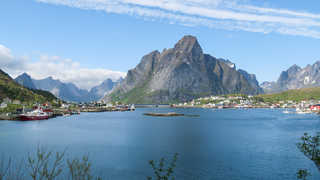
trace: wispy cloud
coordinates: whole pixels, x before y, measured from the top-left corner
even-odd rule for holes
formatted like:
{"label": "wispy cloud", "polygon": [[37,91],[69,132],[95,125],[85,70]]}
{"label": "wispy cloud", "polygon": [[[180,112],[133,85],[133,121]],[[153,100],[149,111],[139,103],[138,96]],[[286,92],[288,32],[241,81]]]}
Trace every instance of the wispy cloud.
{"label": "wispy cloud", "polygon": [[126,73],[99,68],[90,69],[88,68],[83,68],[78,62],[71,59],[66,58],[62,58],[58,56],[50,56],[44,55],[40,56],[37,60],[33,60],[27,57],[20,57],[16,56],[12,53],[10,49],[0,44],[0,69],[1,69],[8,73],[13,77],[15,77],[25,72],[35,79],[42,79],[50,76],[54,78],[54,79],[58,79],[64,82],[71,82],[83,89],[89,89],[101,83],[108,78],[115,80],[125,76]]}
{"label": "wispy cloud", "polygon": [[251,1],[231,0],[35,0],[39,2],[66,6],[88,10],[97,10],[104,11],[108,13],[125,14],[133,16],[141,17],[145,19],[158,20],[166,20],[170,23],[173,23],[190,26],[204,26],[214,28],[232,30],[238,30],[254,32],[270,33],[274,32],[283,34],[303,36],[315,38],[320,38],[320,14],[301,11],[295,11],[284,9],[269,8],[262,6],[254,6],[247,3]]}

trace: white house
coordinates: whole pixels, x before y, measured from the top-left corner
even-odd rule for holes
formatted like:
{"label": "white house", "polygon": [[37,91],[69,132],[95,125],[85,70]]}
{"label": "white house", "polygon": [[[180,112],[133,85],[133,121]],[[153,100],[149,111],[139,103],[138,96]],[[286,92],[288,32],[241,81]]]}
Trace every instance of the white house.
{"label": "white house", "polygon": [[21,104],[20,100],[13,100],[12,104],[19,105]]}
{"label": "white house", "polygon": [[7,107],[7,103],[3,102],[0,104],[0,108],[6,108]]}
{"label": "white house", "polygon": [[10,98],[6,97],[7,98],[3,99],[3,103],[4,102],[8,104],[12,103],[12,100]]}

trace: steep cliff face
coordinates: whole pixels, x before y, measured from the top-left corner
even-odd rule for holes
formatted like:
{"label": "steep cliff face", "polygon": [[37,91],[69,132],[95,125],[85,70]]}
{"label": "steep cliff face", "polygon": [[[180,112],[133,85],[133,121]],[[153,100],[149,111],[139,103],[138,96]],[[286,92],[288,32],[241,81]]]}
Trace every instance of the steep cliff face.
{"label": "steep cliff face", "polygon": [[250,74],[244,70],[240,69],[239,68],[238,72],[243,75],[245,79],[249,82],[251,87],[252,87],[258,91],[258,93],[262,93],[263,91],[263,90],[260,86],[258,80],[257,82],[256,75],[254,74]]}
{"label": "steep cliff face", "polygon": [[209,55],[204,54],[196,38],[192,36],[184,36],[173,48],[165,50],[162,52],[154,51],[149,54],[144,56],[139,64],[133,69],[128,71],[127,76],[122,83],[103,99],[106,101],[122,101],[126,103],[166,103],[191,100],[192,98],[216,94],[242,93],[247,94],[257,94],[261,92],[260,86],[250,81],[256,78],[248,73],[244,74],[236,70],[236,68],[230,66],[231,61],[219,60]]}
{"label": "steep cliff face", "polygon": [[318,61],[312,65],[308,65],[304,68],[302,68],[296,65],[291,66],[288,70],[282,72],[280,75],[279,79],[275,82],[266,82],[261,85],[267,94],[268,93],[273,93],[294,89],[298,89],[302,88],[315,87],[320,86],[320,61]]}

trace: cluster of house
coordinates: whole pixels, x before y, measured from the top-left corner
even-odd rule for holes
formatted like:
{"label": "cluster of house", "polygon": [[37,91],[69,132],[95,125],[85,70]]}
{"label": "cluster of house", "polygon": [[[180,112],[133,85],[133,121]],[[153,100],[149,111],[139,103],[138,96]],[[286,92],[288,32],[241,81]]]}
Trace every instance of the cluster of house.
{"label": "cluster of house", "polygon": [[[25,104],[19,100],[13,100],[7,97],[1,100],[0,98],[0,109],[4,109],[8,107],[10,105],[20,105],[22,107],[27,105]],[[33,106],[41,106],[43,108],[47,109],[51,109],[53,108],[51,103],[47,102],[42,104],[36,103],[34,103]],[[59,108],[66,109],[67,109],[72,105],[69,103],[60,103],[61,104]],[[56,102],[52,102],[55,104],[58,104],[58,102],[54,101]]]}
{"label": "cluster of house", "polygon": [[82,108],[89,108],[104,107],[113,107],[114,105],[110,103],[96,102],[87,102],[83,103],[84,102],[78,104],[78,106]]}
{"label": "cluster of house", "polygon": [[4,98],[1,103],[0,106],[1,109],[6,108],[7,108],[9,104],[21,105],[21,101],[17,100],[12,100],[9,98]]}
{"label": "cluster of house", "polygon": [[196,99],[191,100],[193,101],[176,104],[173,104],[173,107],[194,107],[213,108],[226,108],[245,107],[249,107],[253,106],[254,103],[255,105],[255,101],[253,97],[254,96],[211,96],[207,97],[203,97]]}
{"label": "cluster of house", "polygon": [[91,102],[87,103],[81,103],[77,104],[78,108],[79,108],[84,112],[97,112],[114,111],[133,111],[135,110],[135,106],[133,104],[131,105],[127,105],[119,103],[113,103],[115,104],[100,102]]}
{"label": "cluster of house", "polygon": [[305,110],[319,111],[320,109],[320,101],[318,100],[307,100],[299,102],[291,101],[293,100],[281,101],[276,102],[278,103],[265,102],[262,100],[249,95],[250,96],[212,96],[195,99],[189,102],[187,102],[171,105],[174,107],[191,107],[214,108],[220,108],[218,109],[227,108],[297,108]]}

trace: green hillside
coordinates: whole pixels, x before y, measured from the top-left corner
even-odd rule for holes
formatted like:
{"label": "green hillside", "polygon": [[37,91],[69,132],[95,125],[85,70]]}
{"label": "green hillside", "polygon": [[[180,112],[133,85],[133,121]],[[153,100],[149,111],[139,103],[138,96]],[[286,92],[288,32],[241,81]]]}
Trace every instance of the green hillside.
{"label": "green hillside", "polygon": [[261,97],[263,98],[265,102],[275,102],[289,100],[295,101],[310,100],[320,100],[320,87],[315,87],[311,88],[307,88],[292,90],[285,91],[280,93],[273,94],[269,94],[259,95],[256,97]]}
{"label": "green hillside", "polygon": [[40,90],[31,90],[24,87],[15,82],[9,75],[1,70],[0,71],[0,100],[1,100],[7,97],[11,99],[12,100],[20,100],[21,102],[28,103],[38,102],[39,103],[56,100],[57,98],[49,92],[44,91]]}

